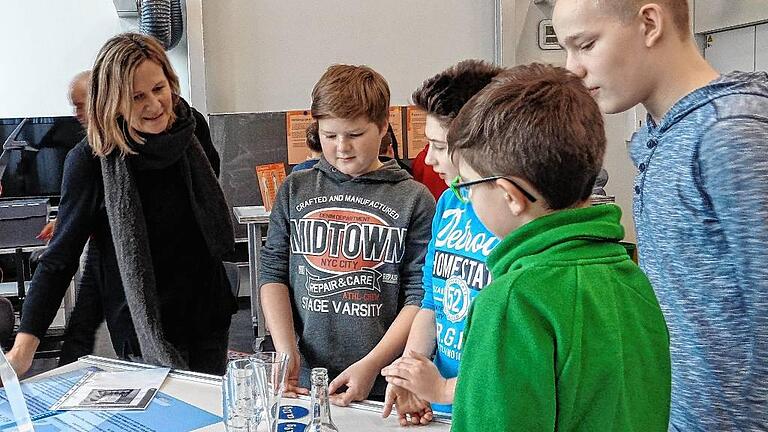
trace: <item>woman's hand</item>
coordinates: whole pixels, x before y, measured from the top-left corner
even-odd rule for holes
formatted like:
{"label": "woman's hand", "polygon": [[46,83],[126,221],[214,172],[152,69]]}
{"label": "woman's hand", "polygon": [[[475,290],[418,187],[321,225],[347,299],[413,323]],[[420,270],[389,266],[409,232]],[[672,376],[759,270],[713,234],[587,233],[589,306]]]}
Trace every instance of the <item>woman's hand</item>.
{"label": "woman's hand", "polygon": [[20,377],[26,373],[30,368],[32,364],[36,350],[40,342],[39,338],[27,333],[18,333],[13,346],[11,350],[6,353],[6,357],[18,376]]}

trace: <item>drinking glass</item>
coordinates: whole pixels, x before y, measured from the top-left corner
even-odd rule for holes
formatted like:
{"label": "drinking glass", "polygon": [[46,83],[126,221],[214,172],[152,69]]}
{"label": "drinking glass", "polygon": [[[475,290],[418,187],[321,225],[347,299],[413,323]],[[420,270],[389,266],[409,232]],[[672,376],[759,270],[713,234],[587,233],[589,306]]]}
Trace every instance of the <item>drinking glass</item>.
{"label": "drinking glass", "polygon": [[256,387],[260,397],[266,417],[267,427],[269,432],[276,432],[279,415],[279,408],[280,402],[285,385],[285,379],[288,362],[288,354],[281,352],[258,352],[249,358],[254,366]]}
{"label": "drinking glass", "polygon": [[227,432],[256,432],[262,413],[262,404],[259,399],[260,393],[257,388],[257,374],[255,365],[250,359],[238,359],[228,363],[226,372],[223,378],[222,385],[224,426]]}

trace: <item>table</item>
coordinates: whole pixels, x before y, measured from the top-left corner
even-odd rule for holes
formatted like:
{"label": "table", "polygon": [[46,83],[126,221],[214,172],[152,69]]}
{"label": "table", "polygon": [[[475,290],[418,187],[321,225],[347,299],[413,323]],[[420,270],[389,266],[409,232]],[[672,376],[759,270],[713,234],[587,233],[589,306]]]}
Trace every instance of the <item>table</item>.
{"label": "table", "polygon": [[270,214],[263,206],[245,206],[243,207],[234,207],[233,211],[238,223],[247,225],[249,264],[251,316],[258,345],[262,341],[266,334],[266,327],[263,312],[261,309],[260,302],[258,280],[258,266],[262,244],[262,228],[268,226]]}
{"label": "table", "polygon": [[[205,410],[218,416],[222,415],[221,377],[217,376],[185,371],[172,371],[160,389],[164,393]],[[403,428],[399,426],[396,414],[391,415],[388,419],[381,419],[382,404],[377,402],[364,401],[359,403],[354,403],[349,407],[331,407],[331,416],[340,431],[361,431],[372,432],[396,430],[414,430],[414,428]],[[109,371],[132,370],[151,367],[146,365],[92,356],[86,356],[76,362],[47,372],[30,379],[30,381],[90,366],[96,366]],[[450,423],[443,419],[437,419],[430,424],[419,428],[418,431],[449,431]],[[283,405],[294,405],[309,406],[309,397],[302,397],[298,399],[283,398]],[[225,431],[222,422],[198,430],[198,431]],[[305,423],[309,422],[309,416],[296,421]],[[264,432],[266,427],[263,421],[258,430]]]}

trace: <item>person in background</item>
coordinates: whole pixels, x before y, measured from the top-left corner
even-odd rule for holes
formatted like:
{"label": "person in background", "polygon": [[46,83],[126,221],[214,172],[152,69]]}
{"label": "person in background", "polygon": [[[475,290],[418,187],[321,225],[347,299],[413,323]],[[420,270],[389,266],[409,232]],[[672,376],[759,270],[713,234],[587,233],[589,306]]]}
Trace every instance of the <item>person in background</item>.
{"label": "person in background", "polygon": [[672,356],[672,409],[670,431],[768,430],[768,270],[764,251],[768,240],[768,80],[768,72],[718,74],[702,56],[690,29],[689,0],[617,0],[613,1],[559,0],[554,8],[554,25],[567,54],[567,68],[582,79],[604,113],[620,113],[641,103],[649,113],[647,124],[636,133],[628,149],[638,172],[634,184],[634,212],[640,264],[655,289],[669,325]]}
{"label": "person in background", "polygon": [[464,347],[455,393],[452,431],[495,430],[546,431],[666,431],[669,417],[670,377],[669,339],[664,318],[648,279],[632,261],[620,243],[624,235],[620,207],[610,204],[590,206],[589,198],[605,152],[606,141],[601,112],[580,79],[561,68],[532,63],[502,72],[462,108],[448,132],[449,152],[463,180],[451,187],[472,205],[481,222],[501,240],[486,260],[494,279],[474,301],[465,332]]}
{"label": "person in background", "polygon": [[[442,414],[450,414],[456,378],[462,353],[461,343],[464,339],[464,328],[471,302],[490,281],[490,273],[484,263],[498,240],[479,220],[470,204],[462,201],[450,190],[446,190],[439,199],[432,225],[432,238],[429,244],[423,271],[424,300],[410,330],[404,356],[381,371],[389,383],[383,416],[388,417],[395,404],[401,425],[428,423],[432,417],[431,409]],[[479,60],[465,60],[426,80],[412,95],[413,103],[427,113],[425,131],[429,144],[425,161],[447,185],[457,178],[458,171],[448,155],[447,131],[451,123],[465,103],[504,69]],[[434,364],[429,358],[436,349]]]}
{"label": "person in background", "polygon": [[75,75],[70,83],[69,92],[69,101],[73,108],[74,115],[84,128],[87,128],[87,112],[88,86],[91,74],[91,70],[85,70]]}
{"label": "person in background", "polygon": [[393,161],[382,163],[378,158],[381,141],[387,130],[390,93],[385,78],[367,66],[332,65],[313,87],[311,113],[318,123],[323,156],[313,169],[291,173],[280,186],[270,218],[267,240],[260,259],[259,282],[263,312],[276,349],[289,354],[291,359],[286,378],[286,395],[308,394],[309,371],[315,367],[326,367],[332,380],[329,386],[332,404],[343,405],[370,397],[382,400],[387,384],[378,372],[402,353],[411,324],[423,297],[422,268],[430,235],[430,222],[434,213],[434,201],[427,190]]}
{"label": "person in background", "polygon": [[[82,133],[84,139],[87,128],[87,92],[91,71],[87,70],[78,73],[72,78],[68,90],[68,98],[73,109],[73,114],[83,128]],[[49,241],[53,234],[55,227],[55,220],[46,224],[37,237],[41,240]]]}
{"label": "person in background", "polygon": [[426,164],[426,158],[429,151],[429,143],[427,146],[418,153],[411,166],[414,179],[426,186],[437,201],[447,188],[445,181],[433,170],[432,166]]}
{"label": "person in background", "polygon": [[101,294],[103,287],[103,279],[100,275],[100,256],[97,248],[88,245],[81,266],[82,270],[81,275],[77,282],[76,297],[75,304],[66,323],[66,328],[57,366],[62,366],[73,362],[83,356],[92,354],[95,346],[97,330],[104,320],[104,312]]}
{"label": "person in background", "polygon": [[311,168],[316,165],[322,155],[322,151],[318,129],[317,121],[312,121],[306,130],[306,144],[310,152],[310,155],[306,161],[300,163],[293,167],[291,172],[294,172]]}
{"label": "person in background", "polygon": [[67,155],[57,229],[35,272],[24,305],[19,332],[7,357],[20,376],[30,367],[35,352],[55,314],[78,265],[78,259],[88,238],[99,253],[99,271],[103,278],[101,297],[115,352],[124,359],[221,375],[225,369],[229,323],[237,307],[220,258],[234,247],[234,237],[228,208],[213,168],[219,164],[204,117],[179,96],[179,82],[161,45],[149,36],[127,33],[110,38],[99,52],[93,67],[88,97],[88,136]]}

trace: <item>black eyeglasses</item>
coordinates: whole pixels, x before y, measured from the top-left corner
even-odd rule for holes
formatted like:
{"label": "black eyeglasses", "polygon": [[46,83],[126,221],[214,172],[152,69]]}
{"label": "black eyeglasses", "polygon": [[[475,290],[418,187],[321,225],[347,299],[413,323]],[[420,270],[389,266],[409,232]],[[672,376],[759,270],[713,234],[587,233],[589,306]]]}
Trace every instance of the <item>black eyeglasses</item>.
{"label": "black eyeglasses", "polygon": [[451,189],[457,198],[464,204],[469,203],[471,187],[478,184],[494,181],[500,179],[504,179],[510,182],[514,186],[532,203],[538,201],[535,197],[510,178],[503,176],[492,176],[471,181],[461,182],[461,177],[457,176],[450,184]]}

